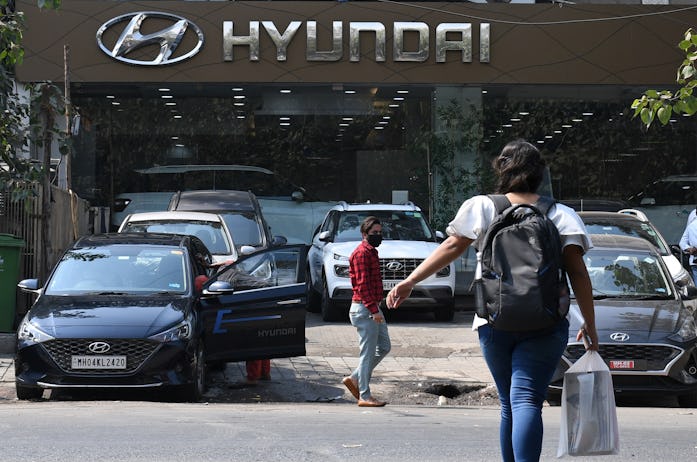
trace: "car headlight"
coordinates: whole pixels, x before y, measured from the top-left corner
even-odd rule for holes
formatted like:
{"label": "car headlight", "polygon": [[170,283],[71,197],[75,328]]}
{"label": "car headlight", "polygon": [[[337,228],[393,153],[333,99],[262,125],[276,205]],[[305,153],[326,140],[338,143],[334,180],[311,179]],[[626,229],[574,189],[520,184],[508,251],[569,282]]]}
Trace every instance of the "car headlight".
{"label": "car headlight", "polygon": [[690,313],[683,315],[679,320],[680,324],[678,329],[675,333],[671,334],[668,338],[675,341],[680,342],[686,342],[691,340],[697,337],[697,325],[695,322],[694,316]]}
{"label": "car headlight", "polygon": [[344,265],[334,265],[334,272],[337,277],[349,278],[349,267]]}
{"label": "car headlight", "polygon": [[436,273],[436,277],[446,277],[450,275],[450,265],[447,265]]}
{"label": "car headlight", "polygon": [[694,286],[695,284],[691,276],[688,271],[683,268],[681,268],[680,272],[676,275],[675,282],[678,287],[687,287]]}
{"label": "car headlight", "polygon": [[348,262],[350,257],[334,253],[333,256],[334,259],[340,261],[344,261]]}
{"label": "car headlight", "polygon": [[163,343],[184,340],[189,340],[192,336],[193,330],[191,320],[185,319],[175,326],[160,333],[149,337],[148,339]]}
{"label": "car headlight", "polygon": [[29,321],[23,320],[17,330],[17,334],[18,340],[30,343],[40,343],[55,339],[54,337],[44,332],[36,326]]}

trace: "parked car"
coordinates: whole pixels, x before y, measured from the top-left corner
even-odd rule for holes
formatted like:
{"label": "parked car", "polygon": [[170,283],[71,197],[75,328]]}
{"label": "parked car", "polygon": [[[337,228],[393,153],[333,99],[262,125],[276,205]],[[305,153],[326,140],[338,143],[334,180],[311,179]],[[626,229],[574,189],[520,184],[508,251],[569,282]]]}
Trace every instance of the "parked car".
{"label": "parked car", "polygon": [[[676,396],[681,406],[697,407],[697,328],[692,310],[686,307],[684,301],[697,298],[697,288],[689,286],[678,289],[673,282],[668,269],[655,246],[643,238],[614,235],[590,234],[594,247],[585,254],[584,259],[592,282],[596,322],[599,339],[599,352],[611,371],[615,392],[622,395],[658,394]],[[568,343],[548,389],[548,397],[551,404],[559,404],[564,372],[585,353],[585,346],[575,338],[583,320],[572,293],[572,302],[569,314],[570,325]]]}
{"label": "parked car", "polygon": [[206,165],[187,164],[183,165],[166,165],[136,170],[135,174],[142,177],[142,183],[148,185],[149,190],[122,192],[115,197],[112,215],[112,225],[115,230],[129,213],[166,210],[176,191],[222,190],[251,191],[255,195],[274,234],[285,236],[288,242],[309,244],[314,232],[331,206],[335,205],[336,201],[327,202],[318,200],[302,187],[294,184],[275,172],[261,167],[245,165]]}
{"label": "parked car", "polygon": [[20,281],[19,288],[39,296],[18,327],[15,363],[16,392],[19,399],[35,399],[41,397],[44,389],[77,388],[165,389],[176,399],[198,400],[206,387],[206,363],[305,355],[305,290],[303,264],[306,260],[306,246],[287,246],[264,250],[248,255],[210,275],[211,254],[196,236],[146,233],[112,233],[81,237],[63,255],[43,285],[36,278]]}
{"label": "parked car", "polygon": [[[131,232],[181,234],[195,235],[201,239],[213,256],[214,263],[222,263],[228,261],[234,261],[238,259],[238,249],[235,245],[231,234],[222,216],[217,214],[197,212],[164,211],[160,212],[138,213],[127,215],[117,232]],[[243,254],[253,253],[255,249],[249,246],[239,246],[239,252]]]}
{"label": "parked car", "polygon": [[196,190],[192,191],[179,191],[172,196],[167,208],[172,211],[200,211],[220,214],[225,222],[239,248],[243,246],[249,246],[255,249],[259,249],[286,244],[287,240],[284,236],[273,236],[271,229],[266,221],[256,196],[248,191],[226,190]]}
{"label": "parked car", "polygon": [[679,247],[669,245],[660,233],[643,212],[632,209],[623,209],[618,212],[578,212],[586,227],[588,233],[620,235],[639,237],[647,240],[656,246],[668,269],[674,282],[679,287],[695,285],[690,274],[682,265],[682,253]]}
{"label": "parked car", "polygon": [[[360,225],[365,218],[372,215],[378,217],[382,224],[383,241],[378,250],[380,259],[381,272],[385,293],[409,275],[438,245],[444,234],[433,232],[418,206],[411,203],[402,205],[388,204],[348,204],[344,202],[333,207],[328,213],[313,241],[308,254],[307,274],[308,310],[321,311],[324,321],[347,320],[352,294],[352,288],[349,276],[349,257],[362,239]],[[454,297],[455,275],[454,265],[450,264],[415,286],[410,297],[400,306],[400,310],[413,309],[432,311],[439,320],[452,320],[454,315]]]}
{"label": "parked car", "polygon": [[576,211],[599,211],[616,212],[622,209],[628,208],[630,206],[627,202],[619,200],[593,199],[566,199],[558,201],[572,208]]}
{"label": "parked car", "polygon": [[673,175],[665,177],[653,182],[637,193],[627,199],[633,209],[637,209],[645,213],[651,221],[661,233],[669,244],[678,244],[685,228],[689,213],[694,210],[697,205],[697,175]]}

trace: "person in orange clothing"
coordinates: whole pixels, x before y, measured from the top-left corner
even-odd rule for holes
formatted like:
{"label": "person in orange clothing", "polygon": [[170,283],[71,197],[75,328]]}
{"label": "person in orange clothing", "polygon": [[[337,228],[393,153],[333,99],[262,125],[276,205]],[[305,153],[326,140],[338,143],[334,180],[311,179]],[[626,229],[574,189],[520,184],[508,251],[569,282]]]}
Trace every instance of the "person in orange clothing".
{"label": "person in orange clothing", "polygon": [[270,380],[270,370],[271,366],[270,359],[262,359],[260,360],[247,360],[246,362],[247,384],[253,385],[257,384],[259,380],[263,380],[267,381]]}

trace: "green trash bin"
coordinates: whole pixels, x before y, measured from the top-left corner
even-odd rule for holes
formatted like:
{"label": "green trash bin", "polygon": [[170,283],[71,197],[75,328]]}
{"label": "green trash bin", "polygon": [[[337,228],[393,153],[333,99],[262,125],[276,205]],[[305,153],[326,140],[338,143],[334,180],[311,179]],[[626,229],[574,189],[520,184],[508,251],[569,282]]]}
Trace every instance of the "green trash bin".
{"label": "green trash bin", "polygon": [[17,285],[19,276],[21,249],[25,246],[25,242],[21,239],[13,235],[0,233],[0,332],[12,332],[14,329],[14,325],[16,310],[16,301]]}

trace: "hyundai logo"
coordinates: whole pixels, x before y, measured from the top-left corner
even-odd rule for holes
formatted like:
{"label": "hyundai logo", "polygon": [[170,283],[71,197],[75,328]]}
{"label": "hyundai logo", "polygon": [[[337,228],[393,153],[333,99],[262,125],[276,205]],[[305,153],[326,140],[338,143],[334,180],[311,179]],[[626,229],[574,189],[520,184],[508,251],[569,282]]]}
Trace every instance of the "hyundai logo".
{"label": "hyundai logo", "polygon": [[610,339],[611,339],[618,342],[624,342],[629,340],[629,334],[621,332],[615,332],[611,334],[610,335]]}
{"label": "hyundai logo", "polygon": [[[127,63],[137,65],[155,66],[172,64],[192,57],[198,53],[204,44],[204,36],[202,30],[192,22],[180,16],[172,14],[159,12],[136,12],[118,16],[104,23],[98,30],[96,36],[98,45],[102,51],[112,58]],[[194,47],[190,51],[174,56],[176,51],[189,28],[197,35],[197,41]],[[141,33],[141,26],[149,19],[158,19],[163,22],[172,24],[167,27],[156,32],[145,34]],[[149,60],[145,59],[135,59],[133,52],[141,48],[159,44],[159,51],[155,57]],[[110,30],[120,34],[111,48],[104,43],[105,33]]]}
{"label": "hyundai logo", "polygon": [[93,342],[88,345],[88,350],[93,353],[99,354],[103,354],[108,352],[111,348],[109,344],[105,342],[101,341],[96,341],[98,342]]}
{"label": "hyundai logo", "polygon": [[402,270],[404,266],[401,262],[397,261],[391,261],[386,264],[386,269],[394,272]]}

